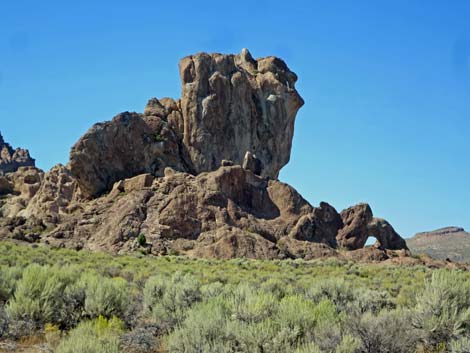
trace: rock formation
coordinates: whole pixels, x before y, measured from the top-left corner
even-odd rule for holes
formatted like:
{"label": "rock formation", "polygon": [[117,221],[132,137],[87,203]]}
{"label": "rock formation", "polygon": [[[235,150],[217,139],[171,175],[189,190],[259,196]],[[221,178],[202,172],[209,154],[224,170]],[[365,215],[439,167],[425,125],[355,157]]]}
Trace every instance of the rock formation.
{"label": "rock formation", "polygon": [[138,174],[147,173],[162,177],[165,166],[170,166],[176,170],[196,174],[217,169],[225,159],[241,165],[247,152],[256,156],[257,167],[261,176],[276,178],[281,168],[289,161],[296,113],[303,104],[303,100],[295,89],[296,76],[281,59],[273,57],[254,60],[246,49],[238,55],[207,54],[203,53],[187,57],[181,60],[179,65],[182,84],[182,98],[178,101],[168,98],[150,100],[142,115],[135,113],[124,113],[117,116],[111,121],[94,125],[73,147],[70,156],[70,169],[85,194],[94,197],[110,190],[114,182]]}
{"label": "rock formation", "polygon": [[383,219],[373,217],[372,210],[368,204],[359,204],[341,212],[341,216],[344,226],[337,234],[337,238],[339,245],[350,250],[356,250],[364,247],[369,237],[371,236],[377,239],[376,246],[386,249],[397,250],[402,249],[406,249],[406,241],[398,235],[390,224]]}
{"label": "rock formation", "polygon": [[[254,60],[246,49],[238,55],[198,54],[181,59],[179,66],[182,85],[182,97],[178,100],[167,98],[149,100],[143,114],[124,112],[108,122],[96,124],[72,147],[68,166],[58,165],[45,174],[35,168],[21,168],[0,178],[0,193],[8,195],[0,200],[0,236],[29,241],[40,241],[54,246],[105,250],[117,253],[139,250],[156,255],[178,253],[194,256],[223,258],[242,257],[272,259],[341,256],[343,248],[359,251],[355,257],[384,260],[395,250],[407,251],[406,243],[385,220],[374,217],[368,204],[361,204],[338,213],[333,206],[323,202],[315,208],[293,188],[277,179],[280,169],[289,161],[295,116],[303,101],[295,88],[297,77],[282,60],[272,57]],[[377,238],[377,246],[370,250],[363,249],[369,235]],[[145,234],[146,245],[137,241],[140,234]]]}
{"label": "rock formation", "polygon": [[35,160],[30,157],[29,151],[21,148],[13,149],[9,144],[5,142],[0,132],[0,175],[7,173],[14,172],[20,167],[29,166],[35,166]]}
{"label": "rock formation", "polygon": [[95,124],[72,148],[70,155],[70,170],[85,195],[92,197],[98,196],[102,193],[110,190],[116,181],[144,173],[150,173],[156,176],[163,176],[163,171],[165,167],[169,166],[182,171],[186,170],[180,149],[177,137],[172,129],[168,125],[167,116],[143,116],[139,114],[126,112],[118,115],[110,122]]}
{"label": "rock formation", "polygon": [[245,48],[239,55],[199,54],[187,57],[181,60],[179,65],[182,88],[181,111],[183,119],[183,141],[191,158],[192,166],[197,173],[217,169],[222,159],[228,159],[237,164],[242,164],[246,152],[249,151],[257,156],[264,166],[262,176],[277,178],[280,169],[289,161],[296,113],[304,102],[295,89],[296,76],[281,59],[271,57],[255,60]]}

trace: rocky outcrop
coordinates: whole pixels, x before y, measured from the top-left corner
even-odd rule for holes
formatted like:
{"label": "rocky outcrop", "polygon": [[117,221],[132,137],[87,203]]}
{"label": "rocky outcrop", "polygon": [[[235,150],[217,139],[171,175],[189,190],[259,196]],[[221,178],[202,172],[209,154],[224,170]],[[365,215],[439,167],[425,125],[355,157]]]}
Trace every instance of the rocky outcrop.
{"label": "rocky outcrop", "polygon": [[9,144],[5,142],[1,134],[0,135],[0,175],[17,171],[19,167],[35,166],[35,160],[31,158],[28,150],[23,149],[19,148],[13,149]]}
{"label": "rocky outcrop", "polygon": [[187,149],[194,169],[197,173],[217,169],[222,159],[228,159],[237,164],[242,164],[246,152],[249,151],[257,156],[263,165],[262,176],[277,178],[280,170],[289,160],[296,113],[304,102],[295,89],[296,76],[280,58],[270,57],[254,60],[248,50],[244,49],[239,55],[209,54],[203,53],[186,57],[180,61],[179,65],[182,88],[181,108],[184,124],[183,142]]}
{"label": "rocky outcrop", "polygon": [[[0,175],[0,183],[8,186],[3,188],[3,197],[0,198],[0,235],[6,236],[17,234],[13,230],[18,226],[24,228],[26,232],[31,222],[26,222],[25,218],[20,216],[20,213],[26,208],[41,186],[44,174],[41,170],[34,167],[19,167],[17,172],[9,173],[2,177]],[[4,225],[9,225],[7,229],[2,229]],[[23,219],[18,222],[17,218]]]}
{"label": "rocky outcrop", "polygon": [[[338,213],[334,207],[323,201],[315,208],[293,188],[277,179],[280,169],[289,161],[295,116],[303,101],[295,89],[296,76],[281,59],[271,57],[254,60],[246,49],[238,55],[198,54],[182,59],[179,66],[182,84],[182,97],[179,101],[167,98],[149,100],[143,114],[124,112],[107,122],[96,124],[71,148],[69,164],[56,166],[46,173],[34,167],[21,167],[0,177],[0,236],[27,241],[42,242],[55,246],[125,253],[137,250],[156,255],[181,253],[190,256],[223,258],[244,257],[265,259],[343,257],[380,261],[407,254],[406,243],[385,220],[374,217],[368,204],[360,204]],[[376,247],[363,249],[369,236],[377,238]],[[138,241],[142,233],[146,242]],[[344,249],[353,250],[344,255]]]}
{"label": "rocky outcrop", "polygon": [[349,208],[341,212],[341,216],[344,226],[338,231],[337,240],[339,245],[350,250],[356,250],[364,247],[369,237],[373,237],[377,239],[376,246],[381,248],[394,250],[407,249],[406,243],[404,239],[396,233],[392,226],[385,220],[378,218],[374,218],[371,208],[368,204],[360,204]]}
{"label": "rocky outcrop", "polygon": [[26,218],[33,217],[37,219],[41,219],[46,226],[53,226],[59,223],[62,215],[70,213],[73,209],[68,209],[72,201],[78,197],[77,183],[73,178],[68,168],[60,164],[58,164],[45,174],[39,187],[25,209],[17,215]]}
{"label": "rocky outcrop", "polygon": [[94,197],[98,196],[104,192],[110,190],[115,182],[127,178],[144,173],[149,173],[156,176],[163,176],[164,167],[169,166],[182,171],[186,169],[180,153],[177,137],[169,125],[165,115],[159,116],[145,116],[135,113],[126,112],[118,115],[110,122],[95,124],[72,148],[70,155],[70,170],[85,196]]}
{"label": "rocky outcrop", "polygon": [[[351,231],[350,227],[362,223],[353,218],[353,223],[344,218],[329,204],[322,202],[319,207],[313,207],[292,187],[279,181],[266,179],[238,165],[233,165],[197,175],[176,171],[168,167],[164,171],[164,176],[155,178],[149,174],[144,174],[116,182],[110,193],[91,200],[81,200],[75,183],[68,170],[61,165],[46,174],[40,189],[19,216],[39,220],[44,229],[40,240],[54,245],[95,250],[104,249],[114,252],[128,252],[136,249],[140,246],[137,240],[139,234],[144,234],[147,242],[145,250],[156,255],[177,253],[195,256],[224,258],[243,257],[271,259],[298,258],[312,259],[321,257],[338,256],[338,236],[348,231],[360,238],[363,233]],[[383,226],[382,221],[373,218],[367,219],[366,230]],[[362,212],[372,214],[368,205],[360,205],[352,209],[358,214]],[[383,249],[396,248],[395,243],[382,241]],[[23,234],[22,224],[17,233]],[[345,210],[342,215],[351,213]]]}
{"label": "rocky outcrop", "polygon": [[203,53],[187,57],[181,60],[179,65],[182,84],[182,99],[177,101],[170,98],[152,99],[148,102],[143,115],[135,113],[124,113],[117,116],[111,121],[94,125],[73,147],[70,154],[70,169],[84,194],[90,197],[95,197],[111,189],[115,182],[142,173],[149,173],[155,176],[162,176],[164,168],[168,166],[178,171],[189,172],[196,175],[200,173],[217,169],[223,160],[230,160],[236,164],[247,163],[247,168],[264,177],[277,178],[281,168],[289,161],[296,113],[303,104],[303,100],[295,89],[296,76],[281,59],[273,57],[254,60],[245,48],[240,55],[207,54]]}

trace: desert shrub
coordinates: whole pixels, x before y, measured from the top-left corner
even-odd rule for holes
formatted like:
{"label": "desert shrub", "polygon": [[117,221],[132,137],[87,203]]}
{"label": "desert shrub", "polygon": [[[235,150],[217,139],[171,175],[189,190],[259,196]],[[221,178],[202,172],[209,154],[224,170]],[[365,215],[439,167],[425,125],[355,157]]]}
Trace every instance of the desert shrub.
{"label": "desert shrub", "polygon": [[253,286],[243,284],[236,287],[234,291],[229,295],[228,303],[231,313],[236,320],[244,322],[259,322],[272,316],[277,306],[277,300],[272,294],[256,290]]}
{"label": "desert shrub", "polygon": [[470,352],[470,336],[465,336],[467,337],[462,337],[458,339],[454,340],[450,342],[450,352],[453,353],[466,353]]}
{"label": "desert shrub", "polygon": [[277,317],[282,327],[297,332],[298,339],[307,340],[312,340],[315,327],[329,321],[333,322],[337,320],[336,308],[331,302],[324,300],[317,304],[314,303],[299,296],[289,296],[282,299],[279,306]]}
{"label": "desert shrub", "polygon": [[140,233],[137,238],[137,241],[140,246],[144,246],[148,243],[147,242],[145,235],[142,233]]}
{"label": "desert shrub", "polygon": [[22,277],[18,282],[14,297],[9,303],[6,310],[13,320],[33,321],[39,325],[47,322],[56,324],[65,325],[74,314],[74,308],[69,299],[69,290],[78,278],[78,274],[74,269],[42,266],[34,264],[27,267],[24,271]]}
{"label": "desert shrub", "polygon": [[122,321],[114,317],[113,319],[108,320],[103,317],[99,317],[93,321],[81,322],[75,329],[71,330],[67,336],[61,341],[57,348],[56,353],[120,353],[119,344],[119,336],[122,332],[123,326]]}
{"label": "desert shrub", "polygon": [[[324,325],[334,325],[339,320],[334,306],[331,302],[325,301],[316,304],[297,295],[285,296],[281,301],[271,301],[272,308],[265,310],[260,310],[266,314],[263,316],[255,316],[257,320],[246,321],[241,319],[236,314],[231,313],[230,317],[239,319],[230,324],[229,330],[236,338],[239,347],[243,347],[242,352],[267,352],[280,353],[288,351],[304,343],[313,341],[315,336],[315,331],[320,327]],[[264,303],[260,306],[256,305],[254,306],[264,308],[264,304],[271,302],[263,299],[252,299],[252,303]],[[262,292],[257,295],[261,298],[267,293]]]}
{"label": "desert shrub", "polygon": [[85,295],[84,308],[85,315],[90,318],[95,318],[101,316],[108,318],[115,316],[119,317],[123,317],[129,302],[129,290],[127,281],[121,278],[108,278],[92,274],[85,274],[80,280],[80,282],[77,287],[82,289]]}
{"label": "desert shrub", "polygon": [[332,302],[336,307],[338,311],[346,311],[355,298],[355,294],[351,284],[343,279],[332,278],[332,279],[321,280],[316,282],[308,289],[305,296],[317,304],[323,300],[328,300]]}
{"label": "desert shrub", "polygon": [[224,284],[220,282],[216,281],[211,283],[201,286],[200,290],[201,294],[201,297],[205,300],[216,297],[221,294],[224,290]]}
{"label": "desert shrub", "polygon": [[8,331],[9,320],[7,314],[3,305],[0,305],[0,339],[6,335]]}
{"label": "desert shrub", "polygon": [[120,347],[121,351],[128,353],[147,353],[154,352],[156,349],[157,340],[154,336],[154,331],[144,328],[137,328],[133,330],[122,335],[120,339]]}
{"label": "desert shrub", "polygon": [[37,329],[37,322],[27,319],[17,319],[13,320],[9,317],[7,322],[8,326],[6,326],[6,330],[4,333],[4,337],[14,340],[18,340],[26,338],[31,336],[36,333]]}
{"label": "desert shrub", "polygon": [[160,322],[169,329],[180,323],[184,320],[188,309],[195,303],[201,299],[200,284],[191,274],[184,274],[178,271],[169,279],[159,276],[150,277],[147,281],[144,288],[144,309],[156,322]]}
{"label": "desert shrub", "polygon": [[444,270],[440,270],[433,273],[430,279],[426,281],[424,289],[416,298],[417,303],[415,309],[414,325],[420,330],[422,339],[424,344],[429,347],[435,347],[441,344],[446,344],[453,339],[458,340],[466,333],[470,332],[470,281],[463,280],[458,272],[452,272]]}
{"label": "desert shrub", "polygon": [[0,302],[6,302],[12,297],[15,290],[17,281],[21,278],[22,272],[21,268],[16,267],[4,267],[0,268]]}
{"label": "desert shrub", "polygon": [[365,288],[358,288],[354,290],[354,300],[348,304],[349,308],[349,312],[356,310],[362,313],[368,312],[377,313],[385,309],[391,309],[395,308],[395,305],[393,299],[387,291],[383,291],[373,290]]}
{"label": "desert shrub", "polygon": [[271,293],[277,298],[280,299],[287,295],[293,294],[294,291],[292,287],[285,282],[278,278],[271,278],[261,284],[260,289],[266,292]]}
{"label": "desert shrub", "polygon": [[314,344],[310,343],[311,344],[307,344],[299,346],[294,352],[295,353],[323,353],[319,347]]}
{"label": "desert shrub", "polygon": [[411,325],[411,313],[401,310],[385,311],[378,313],[369,312],[357,317],[350,318],[349,328],[354,337],[360,338],[361,346],[361,352],[368,353],[407,353],[414,352],[418,341],[418,335]]}
{"label": "desert shrub", "polygon": [[337,353],[356,353],[360,352],[361,343],[359,339],[350,335],[346,335],[344,336],[343,336],[341,341],[335,348],[334,352]]}
{"label": "desert shrub", "polygon": [[298,346],[294,353],[325,353],[329,352],[334,353],[358,353],[360,346],[360,341],[356,338],[349,335],[346,335],[336,347],[332,349],[325,350],[313,343],[306,344]]}
{"label": "desert shrub", "polygon": [[224,353],[233,352],[232,348],[234,341],[227,334],[227,326],[230,319],[230,313],[226,304],[222,297],[218,297],[205,302],[198,304],[188,312],[188,314],[182,325],[172,332],[169,336],[167,342],[167,348],[169,352],[178,353]]}
{"label": "desert shrub", "polygon": [[230,293],[226,292],[205,302],[199,304],[190,309],[186,318],[178,328],[169,335],[167,343],[169,352],[195,353],[200,352],[228,352],[251,353],[260,352],[281,353],[291,351],[296,347],[313,340],[315,330],[319,325],[338,321],[336,309],[331,302],[325,301],[316,304],[300,296],[286,296],[280,302],[271,294],[257,289],[249,285],[243,284],[238,286]]}
{"label": "desert shrub", "polygon": [[287,341],[286,347],[294,347],[300,344],[307,343],[313,343],[321,349],[328,350],[334,349],[338,345],[341,340],[341,333],[339,328],[340,318],[337,313],[336,307],[329,300],[323,300],[317,304],[315,304],[309,300],[299,296],[287,296],[279,304],[279,308],[276,320],[280,323],[281,329]]}

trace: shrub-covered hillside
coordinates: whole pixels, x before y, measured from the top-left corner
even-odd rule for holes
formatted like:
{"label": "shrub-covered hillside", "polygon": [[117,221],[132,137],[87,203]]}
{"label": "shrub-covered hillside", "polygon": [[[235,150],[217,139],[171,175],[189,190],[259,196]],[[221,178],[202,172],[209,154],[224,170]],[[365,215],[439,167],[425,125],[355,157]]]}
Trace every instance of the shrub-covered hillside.
{"label": "shrub-covered hillside", "polygon": [[333,353],[470,352],[470,273],[458,270],[433,270],[423,267],[397,267],[381,265],[365,265],[335,260],[309,261],[212,260],[177,257],[112,256],[105,254],[20,246],[3,241],[0,245],[0,351],[20,352],[97,353],[127,352],[222,353],[226,352],[267,353],[288,352],[307,353],[318,352]]}

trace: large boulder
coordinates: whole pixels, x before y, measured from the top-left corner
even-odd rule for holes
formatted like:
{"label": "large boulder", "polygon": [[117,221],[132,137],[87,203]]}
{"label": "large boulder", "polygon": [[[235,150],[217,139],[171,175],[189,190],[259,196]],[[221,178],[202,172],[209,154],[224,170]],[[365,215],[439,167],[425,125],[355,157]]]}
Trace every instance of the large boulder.
{"label": "large boulder", "polygon": [[4,174],[14,172],[18,170],[18,168],[22,167],[35,166],[35,159],[31,158],[28,150],[19,148],[13,149],[10,144],[6,143],[0,133],[0,174]]}
{"label": "large boulder", "polygon": [[90,197],[95,197],[111,189],[115,182],[127,178],[144,173],[148,173],[158,176],[162,176],[165,167],[170,166],[179,170],[185,170],[179,150],[177,138],[164,117],[154,116],[143,116],[139,114],[126,112],[118,115],[111,121],[94,125],[72,148],[70,155],[70,170],[84,195]]}
{"label": "large boulder", "polygon": [[263,165],[262,176],[277,178],[281,168],[289,161],[296,113],[304,102],[294,87],[297,77],[280,58],[270,57],[254,60],[248,50],[244,49],[239,55],[227,55],[202,53],[186,57],[180,61],[179,65],[182,87],[181,110],[184,122],[183,141],[190,156],[193,168],[197,172],[215,170],[225,158],[237,164],[242,164],[247,150],[256,155]]}

